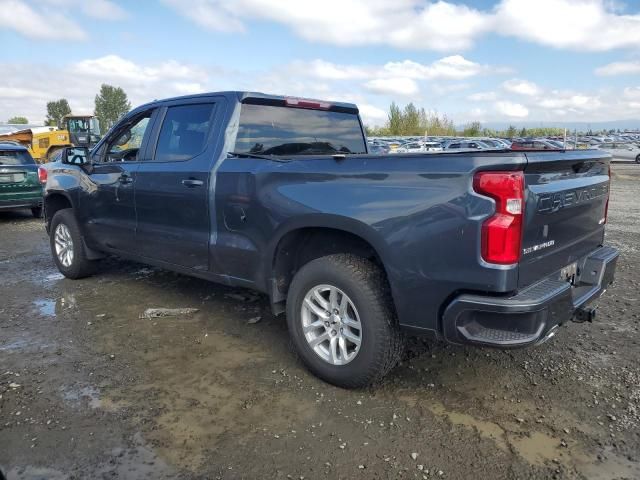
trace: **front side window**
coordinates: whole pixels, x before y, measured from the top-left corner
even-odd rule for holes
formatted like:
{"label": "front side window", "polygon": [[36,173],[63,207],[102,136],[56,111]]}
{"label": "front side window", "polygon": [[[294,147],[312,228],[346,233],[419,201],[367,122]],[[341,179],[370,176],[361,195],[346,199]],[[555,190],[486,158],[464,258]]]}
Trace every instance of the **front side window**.
{"label": "front side window", "polygon": [[351,113],[267,105],[242,104],[238,131],[234,152],[268,155],[299,155],[356,154],[366,153],[365,140],[357,114]]}
{"label": "front side window", "polygon": [[109,142],[107,149],[106,161],[110,162],[125,161],[135,161],[139,160],[139,155],[144,137],[147,132],[152,111],[148,111],[132,119],[126,124],[119,128],[114,132],[114,136]]}
{"label": "front side window", "polygon": [[180,161],[187,160],[199,154],[205,149],[207,136],[212,120],[214,104],[197,104],[168,107],[159,136],[155,157],[155,161]]}
{"label": "front side window", "polygon": [[32,165],[35,163],[32,157],[27,151],[23,150],[6,150],[4,151],[0,151],[0,166],[7,165]]}

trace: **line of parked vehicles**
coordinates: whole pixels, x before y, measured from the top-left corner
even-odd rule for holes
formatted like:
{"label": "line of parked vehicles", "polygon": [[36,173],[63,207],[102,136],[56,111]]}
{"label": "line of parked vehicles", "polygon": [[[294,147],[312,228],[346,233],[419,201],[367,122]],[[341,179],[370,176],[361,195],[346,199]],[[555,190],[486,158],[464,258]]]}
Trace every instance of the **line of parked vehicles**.
{"label": "line of parked vehicles", "polygon": [[476,137],[440,137],[436,136],[414,137],[369,137],[368,144],[370,153],[379,154],[394,154],[435,152],[451,150],[557,150],[584,149],[599,149],[611,154],[614,161],[634,161],[640,164],[640,134],[630,133],[608,136],[579,136],[568,137],[565,141],[564,137],[508,138]]}

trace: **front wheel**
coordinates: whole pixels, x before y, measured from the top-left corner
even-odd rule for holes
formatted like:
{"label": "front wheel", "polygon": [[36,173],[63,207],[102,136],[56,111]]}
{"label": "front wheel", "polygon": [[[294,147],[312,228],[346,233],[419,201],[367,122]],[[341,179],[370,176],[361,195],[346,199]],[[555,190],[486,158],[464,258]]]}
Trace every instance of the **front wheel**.
{"label": "front wheel", "polygon": [[53,257],[57,267],[66,278],[77,279],[85,277],[92,273],[94,263],[87,258],[82,237],[73,209],[61,209],[53,217],[50,228],[50,244]]}
{"label": "front wheel", "polygon": [[640,154],[636,157],[635,161],[640,164]]}
{"label": "front wheel", "polygon": [[289,290],[287,302],[287,322],[292,341],[300,357],[310,371],[325,381],[344,388],[361,388],[378,382],[398,363],[404,348],[403,337],[397,325],[388,285],[382,270],[371,261],[349,254],[336,254],[314,260],[303,266],[294,277]]}

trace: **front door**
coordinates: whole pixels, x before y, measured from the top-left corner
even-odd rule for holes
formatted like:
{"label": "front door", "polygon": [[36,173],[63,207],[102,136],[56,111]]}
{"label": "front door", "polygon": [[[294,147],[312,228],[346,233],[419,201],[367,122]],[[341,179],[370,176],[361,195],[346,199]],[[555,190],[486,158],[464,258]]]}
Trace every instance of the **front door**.
{"label": "front door", "polygon": [[117,127],[98,151],[93,153],[91,170],[89,174],[90,186],[82,189],[83,195],[79,203],[85,215],[86,232],[92,243],[106,249],[119,250],[129,253],[136,253],[135,233],[137,224],[134,189],[137,173],[148,139],[155,110],[148,110],[134,116],[127,122]]}
{"label": "front door", "polygon": [[136,174],[136,205],[138,221],[137,240],[141,255],[163,262],[200,271],[207,271],[211,266],[209,260],[210,213],[209,202],[214,187],[210,182],[211,171],[218,142],[222,141],[222,132],[213,127],[222,121],[216,121],[222,110],[221,99],[209,98],[174,101],[164,107],[157,120],[159,126],[155,128],[157,140],[150,147],[149,161],[142,162]]}

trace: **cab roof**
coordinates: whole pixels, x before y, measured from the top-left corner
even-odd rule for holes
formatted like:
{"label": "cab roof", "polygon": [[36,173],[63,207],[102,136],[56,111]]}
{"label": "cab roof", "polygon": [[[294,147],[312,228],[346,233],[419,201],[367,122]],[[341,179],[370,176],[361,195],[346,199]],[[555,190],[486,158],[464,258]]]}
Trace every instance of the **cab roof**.
{"label": "cab roof", "polygon": [[141,107],[148,107],[157,104],[162,104],[166,102],[172,102],[178,100],[205,98],[212,96],[223,96],[232,99],[241,103],[254,103],[250,100],[266,103],[270,101],[279,103],[294,99],[312,103],[330,104],[332,109],[351,111],[356,114],[359,113],[357,105],[353,103],[340,102],[299,97],[267,94],[259,92],[245,91],[221,91],[219,92],[210,92],[155,100],[134,109],[137,110]]}

